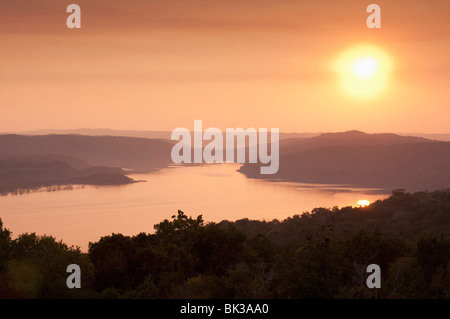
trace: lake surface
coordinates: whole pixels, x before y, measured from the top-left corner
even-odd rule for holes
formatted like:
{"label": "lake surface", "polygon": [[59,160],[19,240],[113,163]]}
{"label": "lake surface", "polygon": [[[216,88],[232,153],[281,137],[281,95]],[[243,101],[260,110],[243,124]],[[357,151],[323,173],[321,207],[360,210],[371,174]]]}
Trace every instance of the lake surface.
{"label": "lake surface", "polygon": [[134,179],[147,181],[128,185],[104,187],[86,186],[68,190],[49,192],[38,192],[15,196],[11,195],[0,197],[0,217],[3,221],[4,226],[13,232],[13,238],[22,233],[30,233],[34,232],[38,235],[50,235],[69,245],[80,246],[83,251],[87,251],[88,243],[97,241],[103,236],[119,233],[132,236],[141,232],[154,233],[154,225],[177,214],[177,210],[182,210],[189,216],[196,217],[201,214],[206,222],[210,221],[233,220],[245,218],[263,220],[282,219],[311,210],[316,207],[355,206],[358,200],[365,199],[371,202],[388,197],[390,193],[361,188],[351,188],[342,186],[279,182],[249,179],[236,171],[241,164],[216,164],[211,165],[169,168],[157,173],[148,174],[130,175]]}

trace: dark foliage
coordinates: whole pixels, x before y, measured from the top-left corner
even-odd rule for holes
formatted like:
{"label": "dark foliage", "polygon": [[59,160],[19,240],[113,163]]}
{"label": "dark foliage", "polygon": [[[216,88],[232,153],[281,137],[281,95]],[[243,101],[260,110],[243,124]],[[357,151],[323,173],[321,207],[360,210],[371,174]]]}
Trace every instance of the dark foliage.
{"label": "dark foliage", "polygon": [[[390,198],[363,208],[316,208],[312,212],[294,216],[282,221],[254,221],[245,219],[234,222],[204,223],[201,215],[196,218],[189,217],[181,211],[170,219],[155,225],[155,234],[142,233],[132,237],[116,234],[103,237],[97,242],[90,243],[88,253],[81,253],[78,249],[67,246],[51,237],[24,233],[14,240],[0,221],[0,297],[5,298],[266,298],[450,298],[450,191],[423,192],[412,194],[396,189]],[[66,267],[72,263],[80,264],[82,271],[82,289],[68,289],[65,285],[67,276]],[[366,285],[368,264],[378,264],[383,272],[381,289],[371,290]]]}

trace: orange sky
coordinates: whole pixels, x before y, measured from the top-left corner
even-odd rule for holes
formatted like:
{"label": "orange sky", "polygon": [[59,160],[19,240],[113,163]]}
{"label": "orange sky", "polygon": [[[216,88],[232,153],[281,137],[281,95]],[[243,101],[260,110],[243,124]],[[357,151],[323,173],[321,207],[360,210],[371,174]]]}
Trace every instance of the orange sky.
{"label": "orange sky", "polygon": [[[370,1],[328,0],[158,0],[102,1],[80,0],[13,0],[0,2],[0,132],[38,129],[105,128],[143,130],[172,130],[179,126],[193,128],[193,119],[202,119],[204,127],[277,127],[283,132],[311,132],[342,131],[356,129],[368,132],[403,132],[450,133],[450,100],[448,91],[450,80],[450,0],[417,1],[413,0],[376,1],[382,8],[382,29],[371,30],[366,27],[366,8]],[[388,88],[384,93],[363,101],[347,95],[340,89],[337,76],[330,66],[339,54],[352,46],[362,43],[374,45],[389,53],[393,62]],[[66,27],[66,6],[71,3],[78,3],[82,10],[82,30],[71,30]]]}

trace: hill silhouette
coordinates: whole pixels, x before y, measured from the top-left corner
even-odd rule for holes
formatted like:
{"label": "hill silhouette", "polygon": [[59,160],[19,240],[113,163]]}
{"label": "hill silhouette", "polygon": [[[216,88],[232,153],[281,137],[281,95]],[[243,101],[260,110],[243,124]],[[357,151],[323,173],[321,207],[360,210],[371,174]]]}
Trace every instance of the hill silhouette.
{"label": "hill silhouette", "polygon": [[18,156],[50,154],[64,156],[75,157],[86,162],[91,166],[110,166],[124,168],[129,168],[141,172],[147,172],[154,171],[167,166],[171,163],[170,152],[173,144],[168,140],[125,137],[105,136],[59,135],[25,136],[23,135],[0,135],[0,159],[5,159]]}
{"label": "hill silhouette", "polygon": [[316,137],[301,139],[291,139],[280,141],[280,164],[279,171],[273,175],[259,175],[260,164],[245,164],[238,170],[248,177],[254,178],[277,179],[296,182],[333,184],[345,184],[354,186],[384,188],[389,190],[401,188],[413,191],[444,189],[450,187],[450,143],[430,140],[418,137],[401,136],[393,134],[368,134],[357,131],[351,131],[340,133],[327,133]]}
{"label": "hill silhouette", "polygon": [[136,181],[124,175],[127,174],[120,168],[100,166],[88,166],[87,163],[76,158],[64,156],[40,155],[42,156],[26,156],[0,160],[0,194],[17,194],[23,191],[29,191],[39,189],[43,187],[65,186],[77,184],[88,185],[119,185],[132,183]]}
{"label": "hill silhouette", "polygon": [[[169,140],[172,132],[170,131],[133,130],[120,130],[101,128],[94,129],[84,128],[79,128],[77,129],[45,129],[16,132],[2,132],[1,134],[37,135],[50,135],[54,134],[65,135],[70,134],[96,136],[115,136],[138,137],[155,139],[165,139]],[[411,132],[409,133],[397,133],[401,136],[407,136],[422,137],[428,139],[444,141],[450,141],[450,134],[441,134],[423,133]],[[324,133],[322,132],[280,132],[279,140],[291,138],[306,138],[315,137]]]}
{"label": "hill silhouette", "polygon": [[[368,134],[358,131],[350,131],[339,133],[328,133],[306,138],[287,138],[280,140],[280,169],[275,175],[260,175],[260,163],[243,165],[238,171],[251,178],[277,179],[286,181],[329,184],[344,184],[353,186],[383,188],[389,190],[401,188],[414,191],[445,189],[450,187],[450,142],[437,141],[418,137],[389,134]],[[130,169],[135,172],[153,172],[172,164],[170,155],[174,141],[163,139],[154,139],[112,136],[50,135],[27,136],[21,135],[0,135],[0,160],[9,160],[26,156],[39,156],[42,161],[47,157],[53,162],[58,155],[58,160],[67,164],[75,169],[81,170],[94,166],[104,166]],[[115,182],[126,182],[121,171],[117,173]],[[96,180],[102,180],[106,182],[109,178],[97,176]]]}

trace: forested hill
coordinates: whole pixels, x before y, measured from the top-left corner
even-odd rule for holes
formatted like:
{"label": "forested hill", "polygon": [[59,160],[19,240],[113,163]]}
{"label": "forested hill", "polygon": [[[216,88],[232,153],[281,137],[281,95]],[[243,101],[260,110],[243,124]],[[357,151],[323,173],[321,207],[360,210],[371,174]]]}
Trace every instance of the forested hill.
{"label": "forested hill", "polygon": [[332,184],[343,184],[366,187],[377,187],[389,190],[403,188],[412,191],[432,190],[450,188],[450,142],[444,142],[429,140],[423,138],[402,136],[391,134],[367,134],[356,131],[340,133],[330,133],[311,138],[285,140],[280,142],[280,148],[279,171],[273,175],[260,175],[260,164],[244,164],[239,171],[248,177],[255,178],[277,179],[296,182]]}
{"label": "forested hill", "polygon": [[[8,229],[0,223],[0,298],[223,298],[376,298],[450,298],[450,191],[423,192],[412,194],[397,189],[390,198],[363,208],[317,208],[311,212],[293,216],[282,221],[252,221],[245,219],[234,222],[205,223],[201,215],[194,219],[181,212],[156,225],[154,233],[143,233],[132,236],[113,234],[105,236],[90,244],[87,254],[71,248],[51,237],[24,233],[13,240]],[[66,289],[66,266],[74,263],[82,268],[82,289]],[[375,291],[366,287],[366,269],[369,264],[378,264],[381,269],[381,288]]]}
{"label": "forested hill", "polygon": [[120,168],[101,166],[91,166],[86,162],[74,157],[51,155],[37,155],[35,156],[17,156],[6,159],[0,159],[0,195],[15,194],[21,194],[42,189],[49,190],[56,190],[70,188],[74,185],[119,185],[133,183],[134,180],[126,176],[126,172]]}
{"label": "forested hill", "polygon": [[47,154],[68,156],[77,158],[87,162],[93,166],[109,166],[134,169],[138,171],[154,171],[171,164],[171,159],[170,155],[173,144],[167,140],[128,137],[106,136],[62,135],[42,135],[36,136],[14,135],[0,135],[0,159],[7,159],[16,156],[38,155]]}
{"label": "forested hill", "polygon": [[[251,178],[276,179],[297,182],[331,184],[344,184],[354,186],[383,188],[389,191],[393,189],[402,188],[412,191],[432,190],[450,188],[450,142],[436,141],[418,137],[411,137],[392,134],[367,134],[356,131],[340,133],[328,133],[308,138],[286,138],[280,141],[279,171],[272,175],[260,175],[260,163],[243,165],[239,171]],[[0,159],[8,159],[12,157],[45,154],[75,157],[87,162],[92,166],[108,166],[133,169],[140,172],[151,172],[172,165],[171,152],[174,142],[169,140],[110,136],[56,135],[31,136],[17,135],[0,135]]]}

